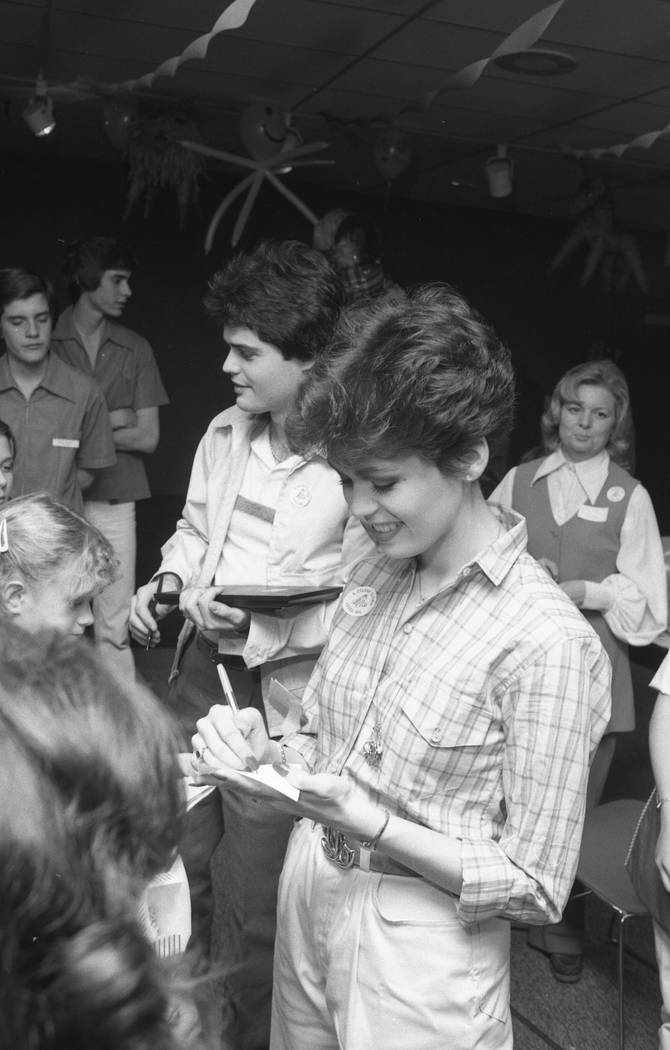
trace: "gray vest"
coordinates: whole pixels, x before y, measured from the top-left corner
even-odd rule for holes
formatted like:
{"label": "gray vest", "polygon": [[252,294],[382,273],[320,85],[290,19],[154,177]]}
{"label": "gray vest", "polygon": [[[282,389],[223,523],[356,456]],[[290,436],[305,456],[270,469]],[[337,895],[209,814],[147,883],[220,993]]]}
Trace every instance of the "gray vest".
{"label": "gray vest", "polygon": [[[528,550],[535,558],[548,557],[558,565],[558,582],[574,579],[583,579],[598,582],[617,572],[616,561],[620,546],[620,535],[631,495],[638,482],[610,459],[608,475],[600,492],[593,502],[587,501],[586,507],[599,508],[595,513],[606,519],[602,521],[589,520],[576,514],[560,527],[556,522],[551,511],[546,475],[531,486],[531,482],[543,458],[519,465],[515,474],[512,502],[513,508],[526,518],[528,533]],[[598,611],[581,610],[599,635],[612,663],[612,715],[607,731],[627,731],[634,729],[634,703],[627,644],[615,636]]]}

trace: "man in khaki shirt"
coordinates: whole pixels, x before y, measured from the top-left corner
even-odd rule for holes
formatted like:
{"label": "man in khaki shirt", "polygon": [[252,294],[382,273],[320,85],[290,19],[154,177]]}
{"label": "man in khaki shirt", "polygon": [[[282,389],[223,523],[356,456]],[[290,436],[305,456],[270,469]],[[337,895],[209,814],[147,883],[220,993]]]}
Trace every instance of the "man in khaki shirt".
{"label": "man in khaki shirt", "polygon": [[96,471],[112,465],[116,459],[111,428],[103,395],[97,383],[58,359],[51,351],[54,298],[50,284],[42,277],[17,268],[0,269],[0,329],[6,353],[0,360],[0,417],[11,427],[17,446],[13,492],[15,496],[36,491],[47,491],[81,513],[83,509],[82,491],[92,484]]}

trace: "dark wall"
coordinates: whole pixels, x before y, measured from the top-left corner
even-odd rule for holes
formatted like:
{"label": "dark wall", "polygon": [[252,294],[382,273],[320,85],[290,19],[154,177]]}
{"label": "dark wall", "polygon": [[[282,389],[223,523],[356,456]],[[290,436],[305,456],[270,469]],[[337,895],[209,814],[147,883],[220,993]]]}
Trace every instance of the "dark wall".
{"label": "dark wall", "polygon": [[[637,428],[637,473],[650,488],[665,530],[670,530],[666,365],[669,330],[643,325],[645,311],[670,309],[660,238],[639,237],[651,289],[650,299],[632,287],[619,294],[605,293],[598,274],[584,291],[578,283],[585,256],[580,253],[554,276],[547,277],[547,266],[570,229],[566,222],[537,221],[515,214],[508,201],[497,211],[430,206],[400,199],[395,190],[386,198],[365,198],[346,192],[326,194],[309,185],[292,184],[317,215],[337,206],[365,212],[377,222],[385,268],[401,285],[439,279],[454,283],[483,313],[512,349],[519,385],[518,418],[507,455],[510,465],[539,440],[539,418],[544,398],[564,369],[585,358],[596,342],[618,358],[631,383]],[[137,211],[124,221],[126,184],[124,165],[39,160],[1,160],[0,265],[28,265],[55,278],[63,306],[68,300],[60,272],[66,241],[100,232],[123,232],[133,239],[139,262],[133,282],[134,294],[123,320],[150,338],[172,403],[162,413],[162,442],[148,463],[153,493],[178,505],[186,488],[193,451],[210,418],[233,400],[221,371],[222,351],[220,337],[200,305],[208,278],[230,251],[229,241],[238,203],[220,226],[211,256],[202,250],[208,222],[220,200],[235,182],[214,173],[203,186],[199,209],[180,230],[174,200],[167,192],[158,197],[147,218]],[[311,225],[268,185],[262,191],[239,247],[246,249],[262,237],[311,239]]]}

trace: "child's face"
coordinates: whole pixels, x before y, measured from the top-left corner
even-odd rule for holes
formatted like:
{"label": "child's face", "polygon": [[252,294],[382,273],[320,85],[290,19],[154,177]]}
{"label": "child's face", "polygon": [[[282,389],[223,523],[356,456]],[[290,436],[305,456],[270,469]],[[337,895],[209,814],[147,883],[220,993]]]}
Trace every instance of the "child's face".
{"label": "child's face", "polygon": [[69,597],[72,577],[72,569],[68,567],[45,582],[26,586],[21,605],[17,615],[18,624],[30,632],[36,632],[43,629],[49,629],[64,635],[80,636],[94,620],[91,604],[93,595],[86,594],[74,600]]}
{"label": "child's face", "polygon": [[12,448],[9,441],[5,435],[0,435],[0,506],[10,498],[13,485],[14,475],[14,457]]}

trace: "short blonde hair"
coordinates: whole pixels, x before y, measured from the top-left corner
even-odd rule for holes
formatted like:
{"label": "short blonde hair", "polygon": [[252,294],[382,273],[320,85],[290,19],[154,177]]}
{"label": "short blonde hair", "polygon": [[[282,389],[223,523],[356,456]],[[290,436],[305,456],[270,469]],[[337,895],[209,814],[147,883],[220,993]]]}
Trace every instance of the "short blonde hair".
{"label": "short blonde hair", "polygon": [[0,511],[0,536],[4,541],[0,546],[8,548],[0,551],[0,584],[18,574],[26,582],[36,584],[43,583],[55,575],[71,567],[69,599],[75,600],[85,595],[96,595],[115,579],[118,563],[111,544],[98,529],[64,504],[46,493],[35,493],[9,501]]}
{"label": "short blonde hair", "polygon": [[559,446],[559,430],[561,410],[566,403],[577,401],[577,388],[582,384],[602,386],[612,394],[615,405],[615,421],[606,448],[612,459],[616,462],[625,466],[627,462],[627,455],[631,444],[632,424],[629,389],[624,375],[614,362],[608,359],[601,359],[587,362],[577,365],[564,374],[555,386],[548,407],[541,417],[541,424],[543,443],[546,451],[551,452]]}

